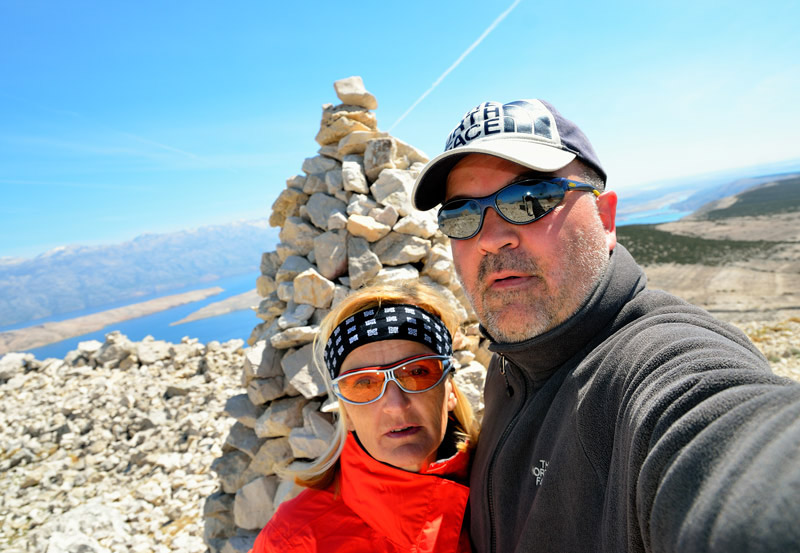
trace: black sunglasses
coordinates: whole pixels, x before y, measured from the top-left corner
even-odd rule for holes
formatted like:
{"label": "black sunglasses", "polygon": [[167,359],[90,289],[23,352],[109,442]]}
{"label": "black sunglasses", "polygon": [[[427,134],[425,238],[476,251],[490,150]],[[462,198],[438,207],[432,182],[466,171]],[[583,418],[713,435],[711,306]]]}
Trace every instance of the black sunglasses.
{"label": "black sunglasses", "polygon": [[476,198],[459,198],[445,203],[438,212],[438,224],[441,231],[447,236],[453,239],[471,239],[481,230],[486,209],[491,207],[507,222],[519,225],[531,223],[545,216],[562,202],[567,191],[590,191],[599,196],[600,190],[589,184],[562,178],[543,179],[531,178],[514,182],[487,196]]}

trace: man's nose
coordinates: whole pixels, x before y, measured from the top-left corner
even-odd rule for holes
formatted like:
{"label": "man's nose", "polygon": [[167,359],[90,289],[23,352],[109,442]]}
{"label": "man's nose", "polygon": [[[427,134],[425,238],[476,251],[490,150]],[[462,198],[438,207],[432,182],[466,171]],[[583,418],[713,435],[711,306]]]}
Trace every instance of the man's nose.
{"label": "man's nose", "polygon": [[519,244],[519,230],[520,226],[512,224],[506,221],[497,213],[493,207],[490,207],[485,210],[482,227],[476,236],[478,248],[483,253],[496,253],[501,249],[505,247],[516,248]]}

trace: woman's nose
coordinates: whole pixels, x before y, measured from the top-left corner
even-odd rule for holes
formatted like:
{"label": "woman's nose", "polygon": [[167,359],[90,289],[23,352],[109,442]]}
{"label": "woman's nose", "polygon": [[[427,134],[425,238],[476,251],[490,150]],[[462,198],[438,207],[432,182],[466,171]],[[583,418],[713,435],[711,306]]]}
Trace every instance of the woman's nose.
{"label": "woman's nose", "polygon": [[410,402],[408,395],[400,389],[395,381],[388,382],[386,390],[382,399],[382,406],[384,410],[393,410],[406,408]]}

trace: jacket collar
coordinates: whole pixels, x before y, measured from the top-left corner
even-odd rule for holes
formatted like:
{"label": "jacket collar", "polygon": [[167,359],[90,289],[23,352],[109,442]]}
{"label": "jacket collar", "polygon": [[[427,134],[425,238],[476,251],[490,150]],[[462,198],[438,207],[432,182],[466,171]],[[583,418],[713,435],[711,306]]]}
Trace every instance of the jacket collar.
{"label": "jacket collar", "polygon": [[348,433],[340,459],[341,492],[344,503],[372,528],[396,544],[403,550],[426,551],[456,551],[468,495],[468,487],[449,478],[455,478],[462,481],[466,477],[469,459],[469,452],[458,452],[452,457],[433,463],[421,473],[409,472],[380,462],[371,457],[358,443],[352,434]]}
{"label": "jacket collar", "polygon": [[511,343],[492,342],[489,347],[490,351],[503,355],[527,373],[537,386],[543,382],[567,361],[583,350],[600,336],[605,336],[613,326],[613,320],[628,301],[646,287],[646,276],[627,250],[618,243],[611,252],[609,264],[602,278],[583,306],[570,318],[562,324],[546,333],[521,342]]}

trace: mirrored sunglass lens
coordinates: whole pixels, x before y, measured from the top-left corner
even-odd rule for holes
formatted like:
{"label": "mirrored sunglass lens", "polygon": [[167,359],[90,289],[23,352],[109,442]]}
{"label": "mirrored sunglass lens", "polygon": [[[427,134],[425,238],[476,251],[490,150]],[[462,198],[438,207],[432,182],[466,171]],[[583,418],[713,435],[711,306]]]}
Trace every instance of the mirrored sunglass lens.
{"label": "mirrored sunglass lens", "polygon": [[564,190],[557,184],[547,181],[543,181],[535,184],[515,184],[507,187],[498,192],[496,199],[496,204],[501,213],[511,221],[517,223],[523,223],[530,222],[543,216],[558,205],[564,199]]}
{"label": "mirrored sunglass lens", "polygon": [[380,394],[385,378],[385,374],[380,371],[359,373],[347,376],[338,381],[338,387],[340,392],[346,399],[357,402],[366,402],[374,399]]}
{"label": "mirrored sunglass lens", "polygon": [[470,200],[456,200],[445,205],[440,211],[438,217],[438,222],[440,230],[447,236],[455,238],[465,238],[470,236],[476,232],[480,225],[481,219],[481,211],[480,206],[477,202]]}
{"label": "mirrored sunglass lens", "polygon": [[413,391],[422,391],[432,387],[441,379],[444,369],[441,359],[421,359],[395,370],[395,377],[406,390]]}

